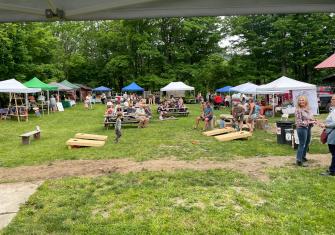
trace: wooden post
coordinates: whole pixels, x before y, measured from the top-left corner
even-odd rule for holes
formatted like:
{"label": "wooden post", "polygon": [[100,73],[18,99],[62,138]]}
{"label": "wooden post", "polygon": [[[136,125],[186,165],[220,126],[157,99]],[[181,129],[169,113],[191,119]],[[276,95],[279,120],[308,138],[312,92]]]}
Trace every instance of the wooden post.
{"label": "wooden post", "polygon": [[50,106],[50,101],[49,90],[47,90],[47,94],[48,102],[47,100],[48,104],[47,102],[48,112],[48,116],[50,112],[50,110],[49,112]]}
{"label": "wooden post", "polygon": [[14,94],[14,98],[16,110],[16,114],[18,119],[18,122],[20,122],[20,118],[18,110],[17,101],[15,93]]}
{"label": "wooden post", "polygon": [[[42,98],[41,102],[42,112],[43,117],[44,115],[44,102]],[[42,90],[41,92],[41,96],[43,96]]]}

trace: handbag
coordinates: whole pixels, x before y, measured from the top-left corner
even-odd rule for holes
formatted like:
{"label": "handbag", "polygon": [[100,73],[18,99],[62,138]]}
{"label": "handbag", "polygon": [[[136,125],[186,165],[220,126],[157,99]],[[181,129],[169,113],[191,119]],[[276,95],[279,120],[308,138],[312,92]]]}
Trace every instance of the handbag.
{"label": "handbag", "polygon": [[323,130],[320,136],[320,140],[322,144],[323,144],[327,143],[328,133],[327,135],[326,129],[323,129]]}
{"label": "handbag", "polygon": [[326,129],[323,129],[323,130],[320,136],[320,140],[322,144],[326,144],[327,143],[328,135],[335,129],[332,129],[327,135]]}

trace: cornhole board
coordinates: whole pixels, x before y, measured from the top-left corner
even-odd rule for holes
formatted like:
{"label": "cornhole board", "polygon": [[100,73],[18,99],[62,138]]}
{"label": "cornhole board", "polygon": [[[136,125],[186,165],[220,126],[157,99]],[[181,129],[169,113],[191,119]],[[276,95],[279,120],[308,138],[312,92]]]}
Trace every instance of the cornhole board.
{"label": "cornhole board", "polygon": [[224,142],[238,139],[242,139],[247,138],[252,136],[252,133],[245,131],[238,131],[240,132],[235,132],[222,135],[217,136],[213,136],[219,141]]}
{"label": "cornhole board", "polygon": [[88,140],[82,139],[70,138],[66,143],[69,149],[83,147],[101,147],[105,145],[105,141],[93,140]]}
{"label": "cornhole board", "polygon": [[221,129],[216,129],[209,131],[204,132],[202,133],[206,136],[214,136],[228,133],[237,131],[234,128],[230,127],[226,127]]}
{"label": "cornhole board", "polygon": [[80,139],[93,140],[106,141],[108,137],[109,136],[101,135],[88,134],[82,133],[77,133],[75,136],[76,139]]}

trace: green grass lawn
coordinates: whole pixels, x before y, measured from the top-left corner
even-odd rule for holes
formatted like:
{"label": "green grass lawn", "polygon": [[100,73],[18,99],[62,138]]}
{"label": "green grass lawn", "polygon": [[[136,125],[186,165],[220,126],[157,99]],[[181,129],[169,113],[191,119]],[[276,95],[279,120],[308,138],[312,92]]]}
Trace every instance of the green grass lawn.
{"label": "green grass lawn", "polygon": [[[101,159],[128,158],[140,161],[150,159],[173,157],[178,159],[191,160],[202,158],[213,160],[224,160],[243,157],[265,156],[272,155],[294,155],[294,151],[287,145],[276,145],[276,135],[263,131],[257,130],[249,141],[234,141],[221,144],[212,137],[206,137],[202,135],[201,130],[193,130],[194,120],[199,113],[199,105],[188,105],[191,112],[190,117],[182,117],[178,120],[158,121],[156,113],[148,128],[140,129],[133,127],[126,127],[122,129],[123,135],[119,144],[113,144],[114,129],[106,130],[103,127],[104,106],[99,104],[95,105],[93,110],[84,110],[83,105],[78,103],[79,106],[39,118],[32,116],[28,122],[19,122],[12,120],[0,120],[0,167],[13,167],[23,165],[31,165],[45,163],[57,160],[80,159]],[[78,132],[108,135],[109,139],[106,145],[101,148],[87,148],[68,150],[64,143]],[[20,134],[33,130],[38,124],[42,131],[42,140],[34,141],[29,145],[21,145]],[[327,153],[327,148],[318,141],[314,141],[311,147],[311,153]],[[214,111],[218,114],[224,111]],[[272,123],[277,119],[271,119]],[[193,140],[197,140],[195,145]]]}
{"label": "green grass lawn", "polygon": [[272,181],[266,184],[252,180],[243,175],[233,172],[217,170],[204,172],[188,171],[179,171],[171,173],[157,172],[150,172],[132,173],[125,175],[116,174],[95,178],[73,178],[49,181],[45,182],[23,207],[15,219],[7,228],[3,230],[3,234],[272,234],[333,234],[335,215],[335,205],[334,201],[335,187],[333,178],[317,176],[318,170],[297,168],[295,169],[273,169],[270,173]]}

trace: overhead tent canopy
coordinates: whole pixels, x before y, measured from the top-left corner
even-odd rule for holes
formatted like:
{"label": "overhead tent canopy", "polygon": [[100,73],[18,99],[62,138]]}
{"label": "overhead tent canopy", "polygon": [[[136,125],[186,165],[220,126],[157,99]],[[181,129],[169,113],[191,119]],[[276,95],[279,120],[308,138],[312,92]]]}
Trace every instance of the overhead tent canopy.
{"label": "overhead tent canopy", "polygon": [[90,20],[113,19],[125,19],[155,17],[204,16],[237,15],[245,14],[276,13],[295,13],[318,12],[335,12],[335,2],[332,0],[301,0],[297,1],[285,0],[209,0],[168,0],[103,0],[31,0],[27,1],[17,0],[0,0],[0,22],[31,21],[50,21],[62,19],[67,20]]}
{"label": "overhead tent canopy", "polygon": [[220,88],[215,91],[221,93],[230,92],[230,89],[234,87],[231,86],[227,86]]}
{"label": "overhead tent canopy", "polygon": [[248,82],[243,84],[242,84],[231,88],[230,91],[233,92],[237,92],[245,94],[256,94],[257,91],[256,91],[259,86],[256,85],[252,83]]}
{"label": "overhead tent canopy", "polygon": [[190,91],[194,90],[194,87],[189,86],[182,82],[171,82],[171,83],[164,87],[159,90],[162,91]]}
{"label": "overhead tent canopy", "polygon": [[107,87],[101,86],[96,88],[95,88],[91,91],[98,92],[108,92],[112,90],[113,89],[111,89]]}
{"label": "overhead tent canopy", "polygon": [[68,87],[74,89],[72,90],[76,90],[80,89],[80,87],[66,80],[64,80],[61,82],[59,83],[61,84]]}
{"label": "overhead tent canopy", "polygon": [[306,90],[313,89],[317,90],[315,85],[299,81],[289,78],[285,76],[283,76],[267,84],[259,86],[257,89],[257,93],[264,93],[262,92],[269,93],[273,93],[282,92],[280,93],[286,92],[290,90]]}
{"label": "overhead tent canopy", "polygon": [[194,92],[194,87],[189,86],[182,82],[171,82],[171,83],[164,87],[160,89],[161,93],[162,96],[165,91],[167,96],[181,97],[185,97],[185,92],[188,91],[193,91],[193,96],[195,95]]}
{"label": "overhead tent canopy", "polygon": [[138,85],[134,82],[133,82],[127,86],[122,88],[122,91],[131,91],[135,92],[142,91],[143,93],[144,89]]}
{"label": "overhead tent canopy", "polygon": [[335,53],[329,57],[325,60],[316,66],[315,69],[320,69],[331,68],[335,68]]}
{"label": "overhead tent canopy", "polygon": [[54,82],[50,82],[49,85],[56,86],[58,89],[58,91],[63,91],[61,92],[66,91],[70,91],[75,89],[66,86],[60,83]]}
{"label": "overhead tent canopy", "polygon": [[24,94],[33,93],[41,92],[41,89],[39,88],[29,88],[27,87],[21,83],[14,79],[8,79],[10,80],[0,81],[0,92],[5,93],[26,93]]}
{"label": "overhead tent canopy", "polygon": [[57,90],[58,90],[58,87],[57,86],[53,86],[45,83],[39,80],[39,79],[35,77],[30,80],[24,83],[25,86],[29,88],[39,88],[44,91]]}

